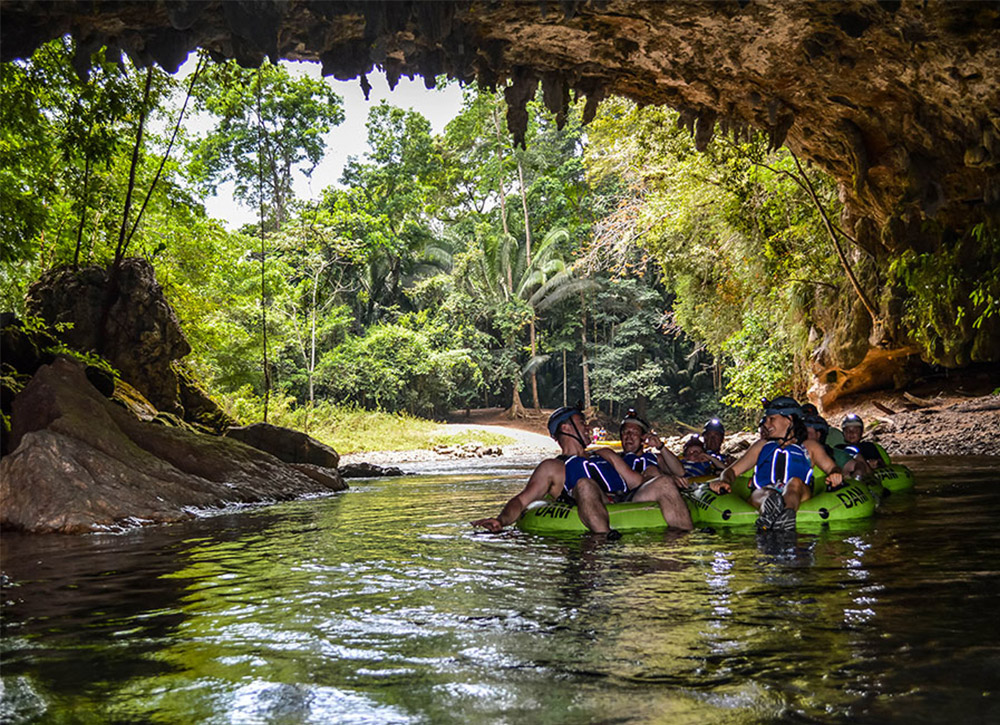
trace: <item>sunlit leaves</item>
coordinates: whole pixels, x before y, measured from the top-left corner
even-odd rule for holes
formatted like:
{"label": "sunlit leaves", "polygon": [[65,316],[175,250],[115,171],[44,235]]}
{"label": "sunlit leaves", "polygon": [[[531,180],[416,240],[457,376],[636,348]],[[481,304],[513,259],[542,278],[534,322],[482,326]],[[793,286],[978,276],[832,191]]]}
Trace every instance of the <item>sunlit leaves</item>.
{"label": "sunlit leaves", "polygon": [[[220,182],[233,181],[236,198],[253,207],[263,202],[270,212],[272,226],[281,227],[293,198],[293,173],[299,171],[309,176],[321,160],[325,151],[324,134],[344,120],[342,101],[326,82],[303,75],[292,75],[286,66],[265,63],[258,69],[244,69],[234,61],[208,66],[195,89],[198,109],[214,117],[216,122],[212,131],[188,144],[193,159],[189,168],[192,178],[207,192],[214,192]],[[261,186],[265,189],[262,201]]]}
{"label": "sunlit leaves", "polygon": [[[666,285],[675,294],[674,319],[690,335],[703,342],[718,359],[741,368],[753,351],[746,343],[757,319],[769,319],[778,330],[769,343],[784,346],[776,356],[761,349],[762,369],[780,368],[775,374],[784,381],[792,379],[794,355],[807,352],[798,344],[811,326],[820,324],[813,315],[813,300],[842,288],[841,270],[812,201],[792,176],[796,168],[787,151],[767,152],[766,138],[737,142],[719,136],[703,154],[695,151],[692,137],[676,123],[677,113],[664,108],[638,108],[622,100],[605,103],[589,132],[587,156],[588,177],[593,181],[616,175],[626,182],[618,208],[601,222],[588,257],[592,264],[606,264],[621,274],[633,273],[648,251],[657,260]],[[730,378],[731,402],[749,401],[757,397],[744,377]],[[837,204],[833,183],[818,176],[812,181],[835,218]]]}

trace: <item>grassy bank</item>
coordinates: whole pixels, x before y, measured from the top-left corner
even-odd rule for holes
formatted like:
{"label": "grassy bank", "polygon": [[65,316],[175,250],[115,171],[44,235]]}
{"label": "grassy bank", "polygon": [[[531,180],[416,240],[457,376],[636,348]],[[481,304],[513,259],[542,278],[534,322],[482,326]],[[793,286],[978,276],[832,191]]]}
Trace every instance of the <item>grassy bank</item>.
{"label": "grassy bank", "polygon": [[[442,423],[405,414],[366,410],[347,405],[338,405],[323,401],[311,408],[304,406],[296,407],[292,398],[272,396],[269,402],[267,423],[302,431],[333,448],[340,454],[375,451],[428,450],[440,445],[452,446],[475,442],[484,445],[509,445],[515,441],[511,438],[483,431],[469,431],[458,434],[449,434],[442,430]],[[226,411],[244,425],[265,420],[263,399],[245,394],[224,397],[220,402]]]}

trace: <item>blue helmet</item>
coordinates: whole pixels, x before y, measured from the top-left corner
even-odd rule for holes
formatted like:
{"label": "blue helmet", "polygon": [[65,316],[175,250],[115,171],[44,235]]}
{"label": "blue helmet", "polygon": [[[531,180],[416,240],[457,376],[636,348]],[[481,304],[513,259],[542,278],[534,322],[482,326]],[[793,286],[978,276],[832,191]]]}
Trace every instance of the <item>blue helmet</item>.
{"label": "blue helmet", "polygon": [[629,408],[619,427],[619,436],[620,436],[625,424],[630,423],[636,425],[641,429],[643,433],[648,433],[650,430],[650,426],[648,422],[641,418],[633,408]]}
{"label": "blue helmet", "polygon": [[711,418],[705,425],[701,434],[711,431],[716,431],[724,435],[725,433],[725,429],[720,419],[716,418]]}
{"label": "blue helmet", "polygon": [[772,400],[764,402],[764,412],[765,416],[774,415],[779,415],[788,417],[795,416],[802,417],[802,410],[798,403],[792,398],[788,396],[780,396]]}
{"label": "blue helmet", "polygon": [[556,409],[549,417],[547,425],[551,437],[556,439],[556,435],[559,425],[568,420],[573,416],[578,414],[582,415],[582,411],[578,407],[572,406],[566,406]]}
{"label": "blue helmet", "polygon": [[844,429],[850,426],[854,426],[864,428],[864,424],[862,418],[858,415],[854,413],[850,413],[842,420],[841,428]]}

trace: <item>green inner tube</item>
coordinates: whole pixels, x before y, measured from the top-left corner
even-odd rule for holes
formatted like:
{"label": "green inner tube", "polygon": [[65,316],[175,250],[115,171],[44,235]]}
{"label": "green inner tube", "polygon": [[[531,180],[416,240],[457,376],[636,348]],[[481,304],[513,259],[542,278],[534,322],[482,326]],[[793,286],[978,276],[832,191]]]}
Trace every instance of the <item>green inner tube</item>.
{"label": "green inner tube", "polygon": [[[800,505],[796,518],[797,526],[823,524],[868,518],[873,515],[878,501],[868,484],[857,480],[847,479],[847,484],[834,491],[826,491],[823,475],[814,485],[814,490],[821,491]],[[731,493],[719,494],[713,493],[706,483],[698,484],[683,494],[695,526],[752,526],[756,521],[759,512],[747,501],[752,490],[747,486],[751,475],[745,474],[734,480]]]}
{"label": "green inner tube", "polygon": [[865,476],[863,480],[871,486],[880,485],[889,491],[893,492],[907,490],[913,488],[915,483],[911,470],[902,464],[889,464],[880,467]]}
{"label": "green inner tube", "polygon": [[[579,517],[577,507],[559,503],[536,502],[527,507],[515,525],[523,531],[542,534],[553,533],[583,533],[588,530]],[[654,502],[632,502],[607,505],[611,528],[623,532],[631,531],[664,529],[668,528],[658,503]]]}

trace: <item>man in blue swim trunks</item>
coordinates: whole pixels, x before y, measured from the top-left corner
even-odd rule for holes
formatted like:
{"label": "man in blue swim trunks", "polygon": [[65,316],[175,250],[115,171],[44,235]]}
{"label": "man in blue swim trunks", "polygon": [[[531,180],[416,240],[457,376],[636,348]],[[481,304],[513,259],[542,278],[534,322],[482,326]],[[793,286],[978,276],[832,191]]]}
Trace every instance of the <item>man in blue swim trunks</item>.
{"label": "man in blue swim trunks", "polygon": [[640,417],[634,409],[629,409],[621,423],[619,433],[623,451],[622,456],[625,462],[632,470],[642,473],[646,481],[661,475],[668,476],[679,488],[687,488],[684,468],[679,460],[651,429],[649,423]]}
{"label": "man in blue swim trunks", "polygon": [[794,531],[797,510],[801,503],[811,498],[813,483],[813,463],[825,472],[827,486],[833,490],[844,484],[841,470],[817,441],[809,440],[799,404],[791,397],[783,396],[765,404],[764,428],[768,436],[757,441],[731,466],[723,472],[721,481],[710,485],[715,492],[729,492],[735,477],[754,468],[754,476],[750,484],[753,490],[749,500],[760,512],[757,522],[758,531],[762,533],[770,531]]}
{"label": "man in blue swim trunks", "polygon": [[642,474],[629,468],[618,454],[606,447],[587,453],[586,423],[581,410],[564,406],[553,412],[548,421],[549,433],[562,448],[562,456],[545,460],[536,467],[523,490],[509,500],[496,517],[477,520],[470,523],[495,533],[514,523],[528,505],[535,501],[560,499],[577,505],[581,521],[594,533],[607,534],[611,532],[606,503],[628,500],[635,501],[658,501],[668,526],[690,530],[693,526],[690,514],[675,484],[662,476],[644,482]]}

